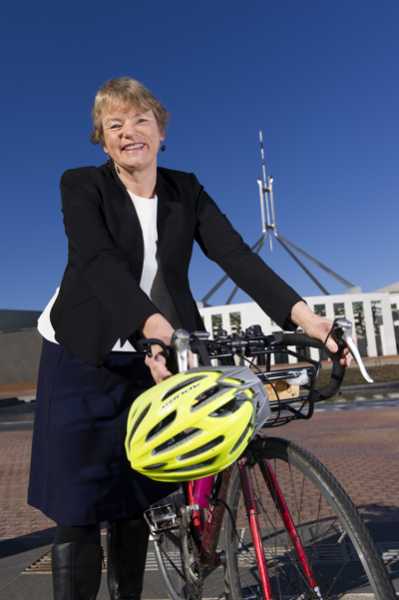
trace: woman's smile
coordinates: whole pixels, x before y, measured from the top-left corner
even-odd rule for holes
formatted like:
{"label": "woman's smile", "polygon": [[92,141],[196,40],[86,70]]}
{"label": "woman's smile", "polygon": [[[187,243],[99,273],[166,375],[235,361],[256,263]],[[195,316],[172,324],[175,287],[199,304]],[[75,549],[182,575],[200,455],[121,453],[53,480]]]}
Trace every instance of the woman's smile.
{"label": "woman's smile", "polygon": [[136,143],[134,144],[130,144],[124,147],[123,150],[123,151],[127,152],[138,151],[142,150],[144,148],[144,144],[142,143]]}

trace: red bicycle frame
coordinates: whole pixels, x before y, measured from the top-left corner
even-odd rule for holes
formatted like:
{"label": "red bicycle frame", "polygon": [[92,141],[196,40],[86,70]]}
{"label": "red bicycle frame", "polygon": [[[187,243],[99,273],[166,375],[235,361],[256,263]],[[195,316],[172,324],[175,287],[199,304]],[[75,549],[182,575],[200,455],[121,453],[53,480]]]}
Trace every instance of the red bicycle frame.
{"label": "red bicycle frame", "polygon": [[260,468],[266,484],[273,499],[276,507],[283,521],[286,530],[290,538],[299,560],[310,585],[319,596],[320,592],[318,585],[306,555],[305,549],[297,532],[296,528],[277,482],[274,474],[268,461],[265,460],[260,463]]}
{"label": "red bicycle frame", "polygon": [[[204,520],[202,509],[194,511],[192,515],[192,525],[194,538],[197,544],[203,570],[217,567],[222,560],[220,554],[216,551],[225,510],[224,502],[226,501],[227,491],[233,467],[232,466],[222,472],[222,479],[220,488],[218,492],[218,499],[224,501],[214,504],[210,504]],[[237,461],[243,495],[243,499],[249,523],[259,571],[264,600],[273,600],[273,596],[262,541],[261,531],[258,517],[259,511],[258,501],[254,499],[250,470],[245,459]],[[261,471],[270,494],[280,515],[297,555],[309,584],[320,598],[321,597],[317,582],[306,555],[305,549],[297,532],[295,525],[269,462],[265,460],[260,463]],[[194,481],[183,484],[186,497],[190,505],[194,505]],[[179,546],[179,539],[172,531],[164,533],[175,545]]]}
{"label": "red bicycle frame", "polygon": [[[202,568],[207,569],[215,567],[219,565],[221,561],[220,555],[216,551],[219,539],[221,527],[224,515],[225,507],[223,503],[226,501],[227,491],[233,467],[228,467],[222,474],[222,479],[220,488],[218,494],[218,499],[223,501],[217,504],[210,504],[206,515],[205,524],[202,517],[203,512],[200,510],[194,511],[193,518],[194,536],[196,540],[200,540],[202,535],[202,542],[199,547]],[[194,504],[193,492],[194,488],[194,482],[189,482],[188,487],[188,497],[190,503]]]}

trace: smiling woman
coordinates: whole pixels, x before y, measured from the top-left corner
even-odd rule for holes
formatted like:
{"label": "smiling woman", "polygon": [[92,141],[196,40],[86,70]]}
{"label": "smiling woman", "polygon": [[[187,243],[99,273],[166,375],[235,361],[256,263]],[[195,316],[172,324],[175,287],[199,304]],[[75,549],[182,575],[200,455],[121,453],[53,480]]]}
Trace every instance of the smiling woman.
{"label": "smiling woman", "polygon": [[117,109],[123,107],[140,109],[143,112],[151,110],[155,116],[160,131],[164,131],[168,124],[170,115],[157,99],[147,88],[137,81],[127,77],[123,77],[118,79],[112,79],[105,83],[99,90],[96,96],[92,111],[93,125],[93,131],[90,137],[90,141],[94,144],[104,144],[103,116],[104,106],[107,105],[113,109]]}
{"label": "smiling woman", "polygon": [[129,78],[122,78],[115,80],[109,80],[97,93],[92,113],[94,124],[94,128],[91,138],[92,143],[101,143],[105,151],[114,162],[118,174],[128,190],[141,197],[154,198],[155,192],[157,155],[161,143],[165,137],[165,128],[168,124],[169,114],[155,97],[140,83]]}
{"label": "smiling woman", "polygon": [[142,513],[149,505],[177,489],[175,485],[152,481],[131,468],[123,449],[128,412],[133,401],[145,390],[171,376],[160,347],[153,347],[151,358],[136,351],[138,337],[157,338],[168,344],[175,329],[202,330],[203,324],[189,287],[188,272],[194,241],[284,329],[295,329],[296,324],[315,337],[324,339],[332,323],[311,313],[300,297],[252,252],[192,174],[157,167],[157,153],[164,138],[169,114],[146,88],[129,77],[108,81],[97,93],[93,109],[94,127],[91,142],[102,145],[109,158],[107,165],[67,170],[61,178],[62,211],[69,244],[68,263],[59,289],[39,319],[39,330],[43,337],[43,350],[39,374],[28,502],[57,522],[52,561],[55,600],[95,600],[99,589],[101,574],[100,523],[108,520],[108,584],[112,600],[129,599],[140,600],[149,532]]}
{"label": "smiling woman", "polygon": [[119,177],[128,190],[139,196],[150,198],[155,196],[156,172],[157,154],[161,143],[165,136],[164,132],[159,130],[155,116],[152,110],[142,112],[136,108],[122,107],[118,110],[106,105],[103,110],[103,125],[104,137],[103,148],[113,161]]}

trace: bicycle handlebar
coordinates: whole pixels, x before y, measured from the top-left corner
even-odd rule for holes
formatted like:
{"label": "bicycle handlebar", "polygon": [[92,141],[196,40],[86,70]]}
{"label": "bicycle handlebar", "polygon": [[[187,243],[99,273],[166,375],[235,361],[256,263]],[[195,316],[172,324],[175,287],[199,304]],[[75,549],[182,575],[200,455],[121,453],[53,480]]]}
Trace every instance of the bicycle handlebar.
{"label": "bicycle handlebar", "polygon": [[[206,343],[208,351],[216,347],[220,351],[214,358],[221,358],[239,350],[244,350],[249,353],[258,354],[266,351],[271,352],[276,349],[291,346],[311,347],[323,350],[332,361],[332,371],[329,383],[318,390],[318,400],[325,400],[337,393],[343,382],[346,367],[340,363],[342,349],[348,347],[358,365],[363,377],[370,383],[374,382],[368,374],[365,368],[356,345],[352,337],[352,323],[346,319],[340,318],[335,320],[332,327],[331,334],[339,349],[337,353],[331,353],[322,341],[310,337],[306,334],[300,333],[280,333],[273,335],[265,336],[259,326],[255,325],[238,336],[230,336],[221,331],[215,340],[208,340],[209,334],[205,332],[196,332],[191,335],[183,329],[176,330],[172,337],[170,347],[155,339],[141,340],[140,345],[145,351],[150,352],[152,344],[160,344],[163,348],[169,365],[175,360],[175,369],[179,373],[188,369],[188,351],[190,340],[195,339]],[[174,366],[168,366],[171,371]],[[225,355],[219,354],[224,351]],[[293,373],[294,378],[297,373]]]}
{"label": "bicycle handlebar", "polygon": [[[341,356],[340,352],[333,354],[326,348],[323,350],[332,361],[332,370],[330,380],[327,384],[319,389],[319,400],[324,400],[330,398],[339,391],[343,381],[346,367],[340,363]],[[305,334],[287,333],[281,335],[281,342],[278,340],[272,347],[285,347],[294,345],[297,346],[317,348],[321,350],[323,349],[324,343],[319,340],[312,338]]]}

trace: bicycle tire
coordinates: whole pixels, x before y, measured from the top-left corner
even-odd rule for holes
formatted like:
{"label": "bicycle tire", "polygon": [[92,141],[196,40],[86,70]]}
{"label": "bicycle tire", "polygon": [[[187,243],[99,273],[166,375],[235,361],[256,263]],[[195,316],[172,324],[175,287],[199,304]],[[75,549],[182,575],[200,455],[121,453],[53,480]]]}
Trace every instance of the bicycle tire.
{"label": "bicycle tire", "polygon": [[[391,580],[375,543],[351,500],[332,474],[310,453],[296,444],[283,439],[270,437],[256,440],[249,447],[248,459],[254,496],[257,500],[260,512],[258,516],[262,539],[273,595],[276,600],[283,599],[329,600],[335,598],[352,600],[368,597],[378,600],[397,600],[396,594]],[[243,506],[239,470],[234,468],[227,495],[227,502],[232,512],[232,519],[225,518],[227,571],[230,584],[231,600],[255,600],[263,597],[248,520]],[[295,524],[320,589],[321,596],[317,595],[308,582],[262,474],[261,465],[265,459],[271,466]],[[370,596],[364,596],[365,592],[375,594]]]}
{"label": "bicycle tire", "polygon": [[[183,554],[176,544],[169,539],[167,533],[162,533],[154,538],[154,554],[162,577],[165,583],[170,600],[199,600],[203,597],[212,600],[217,600],[226,595],[226,577],[225,568],[222,564],[215,568],[207,570],[203,572],[199,563],[198,552],[192,539],[189,533],[189,543],[195,564],[198,560],[198,573],[199,579],[197,584],[190,584],[187,571],[190,566],[186,565]],[[174,530],[173,533],[179,540],[181,536],[180,530]]]}
{"label": "bicycle tire", "polygon": [[180,551],[168,538],[165,534],[161,534],[158,538],[154,540],[154,551],[158,566],[166,586],[169,598],[172,600],[200,600],[201,596],[202,582],[200,581],[198,587],[198,593],[195,589],[195,586],[190,586],[188,581],[183,557]]}

